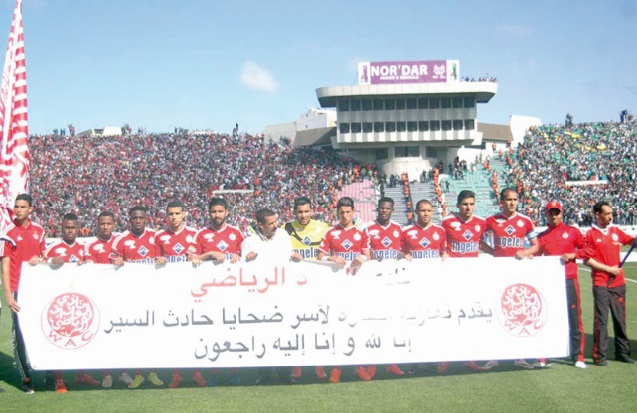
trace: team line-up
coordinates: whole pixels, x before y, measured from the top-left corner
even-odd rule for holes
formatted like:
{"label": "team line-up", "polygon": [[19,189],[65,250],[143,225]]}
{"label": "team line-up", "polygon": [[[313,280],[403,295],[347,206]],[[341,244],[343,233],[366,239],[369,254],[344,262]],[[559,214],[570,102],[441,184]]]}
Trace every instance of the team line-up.
{"label": "team line-up", "polygon": [[[336,208],[338,222],[335,226],[313,219],[314,214],[310,199],[303,196],[296,198],[293,205],[295,220],[280,226],[275,211],[265,208],[256,211],[256,225],[248,236],[227,222],[230,206],[224,198],[211,198],[208,205],[209,226],[198,230],[185,225],[186,210],[180,201],[171,201],[166,206],[167,228],[156,231],[147,227],[147,210],[140,205],[129,209],[129,230],[114,235],[115,215],[105,210],[98,216],[96,239],[85,245],[77,241],[79,229],[78,217],[71,213],[64,215],[61,228],[63,237],[46,248],[43,228],[30,220],[34,202],[29,194],[18,195],[14,207],[15,219],[2,236],[0,251],[2,258],[2,281],[7,302],[13,314],[15,361],[22,378],[22,390],[31,395],[35,390],[17,314],[20,310],[18,291],[22,263],[27,262],[32,265],[47,263],[53,267],[59,267],[66,263],[82,264],[88,262],[121,266],[127,263],[151,263],[162,266],[172,262],[189,261],[196,266],[205,261],[238,263],[276,257],[296,261],[311,259],[330,262],[339,267],[349,266],[354,274],[366,260],[406,259],[413,260],[468,258],[477,257],[481,251],[497,257],[514,257],[521,260],[537,255],[560,256],[565,268],[571,359],[575,367],[586,368],[584,357],[584,332],[581,313],[577,258],[591,268],[594,304],[594,329],[593,362],[598,366],[607,366],[609,309],[615,331],[614,356],[617,361],[634,364],[626,328],[626,285],[619,259],[620,246],[634,243],[635,239],[613,224],[613,208],[608,202],[600,201],[592,207],[596,221],[584,236],[577,228],[563,224],[563,208],[559,201],[548,202],[544,209],[548,227],[543,233],[536,233],[532,220],[518,212],[518,192],[510,187],[500,191],[501,212],[486,219],[474,215],[475,194],[468,190],[460,191],[457,201],[458,212],[447,217],[438,225],[432,222],[434,208],[429,200],[421,200],[415,205],[415,224],[402,227],[390,219],[395,205],[391,198],[383,197],[378,202],[376,219],[367,225],[356,222],[354,201],[347,197],[339,198]],[[137,369],[132,378],[128,372],[120,372],[117,377],[130,388],[137,388],[147,380],[157,387],[164,384],[155,371],[143,372]],[[74,382],[109,388],[114,384],[112,372],[104,371],[101,383],[86,372],[78,371]],[[319,365],[315,370],[318,378],[337,384],[341,377],[341,367],[333,367],[329,374]],[[552,363],[547,358],[532,362],[516,359],[514,365],[527,369],[547,367]],[[355,375],[363,381],[372,380],[377,366],[355,366]],[[289,369],[277,368],[280,377],[296,380],[301,377],[301,367]],[[56,391],[64,394],[68,390],[62,372],[52,372]],[[473,370],[489,370],[499,364],[493,360],[482,364],[470,361],[465,364]],[[207,381],[197,368],[190,377],[197,386],[207,386]],[[183,380],[180,370],[175,369],[168,387],[177,388]],[[404,374],[398,365],[389,365],[386,372],[399,376]],[[269,369],[260,368],[257,384],[267,380]],[[438,363],[438,372],[448,370],[448,363]],[[231,382],[240,384],[239,377],[233,369]]]}

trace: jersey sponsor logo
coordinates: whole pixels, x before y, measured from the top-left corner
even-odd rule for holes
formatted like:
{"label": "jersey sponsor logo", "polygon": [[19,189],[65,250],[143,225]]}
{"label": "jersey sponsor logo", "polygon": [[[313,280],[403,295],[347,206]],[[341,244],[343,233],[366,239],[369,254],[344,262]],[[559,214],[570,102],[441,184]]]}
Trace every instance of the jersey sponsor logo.
{"label": "jersey sponsor logo", "polygon": [[393,249],[390,249],[386,250],[378,250],[372,251],[372,254],[373,258],[380,259],[397,259],[398,257],[398,251]]}
{"label": "jersey sponsor logo", "polygon": [[295,252],[301,255],[302,259],[312,259],[317,257],[318,255],[318,249],[316,248],[305,248],[303,249],[294,249],[293,252]]}
{"label": "jersey sponsor logo", "polygon": [[391,246],[392,240],[387,237],[386,237],[380,242],[386,247],[388,247],[390,244]]}
{"label": "jersey sponsor logo", "polygon": [[352,246],[353,244],[347,239],[341,243],[341,246],[347,250],[349,250]]}
{"label": "jersey sponsor logo", "polygon": [[141,246],[138,250],[138,253],[143,257],[145,257],[147,255],[149,251],[145,246]]}
{"label": "jersey sponsor logo", "polygon": [[334,256],[338,256],[342,257],[345,261],[350,262],[357,258],[360,254],[357,252],[336,252],[335,251]]}
{"label": "jersey sponsor logo", "polygon": [[126,262],[133,263],[153,263],[155,262],[154,258],[143,258],[145,259],[129,260]]}
{"label": "jersey sponsor logo", "polygon": [[312,241],[307,235],[302,241],[303,244],[307,246],[307,245],[311,245],[312,243]]}
{"label": "jersey sponsor logo", "polygon": [[98,331],[99,327],[99,315],[98,308],[90,298],[83,294],[67,292],[59,295],[52,299],[41,315],[41,324],[44,336],[54,345],[61,348],[71,350],[79,348],[87,344],[94,338]]}
{"label": "jersey sponsor logo", "polygon": [[186,262],[188,259],[188,257],[184,255],[181,255],[177,256],[169,256],[165,257],[168,263]]}
{"label": "jersey sponsor logo", "polygon": [[71,255],[69,259],[69,262],[72,263],[76,263],[80,261],[80,260],[77,256],[73,255]]}
{"label": "jersey sponsor logo", "polygon": [[422,247],[426,248],[430,245],[430,241],[425,237],[423,237],[419,242],[419,243]]}
{"label": "jersey sponsor logo", "polygon": [[435,250],[431,249],[429,250],[421,250],[409,252],[413,259],[420,259],[439,258],[440,256],[439,250]]}
{"label": "jersey sponsor logo", "polygon": [[466,230],[462,235],[467,241],[471,239],[473,237],[473,233],[469,230]]}
{"label": "jersey sponsor logo", "polygon": [[500,247],[505,248],[522,248],[523,246],[523,241],[521,238],[517,237],[499,237],[498,243]]}
{"label": "jersey sponsor logo", "polygon": [[452,244],[452,251],[456,253],[463,254],[478,252],[479,248],[479,244],[476,242],[463,242],[453,241]]}
{"label": "jersey sponsor logo", "polygon": [[529,337],[539,332],[544,326],[548,317],[548,309],[545,304],[545,300],[540,291],[530,285],[522,283],[518,283],[505,288],[501,295],[500,302],[500,306],[496,310],[500,323],[507,332],[515,336],[522,337]]}
{"label": "jersey sponsor logo", "polygon": [[512,226],[510,225],[505,228],[505,232],[509,235],[513,234],[515,232],[515,228]]}

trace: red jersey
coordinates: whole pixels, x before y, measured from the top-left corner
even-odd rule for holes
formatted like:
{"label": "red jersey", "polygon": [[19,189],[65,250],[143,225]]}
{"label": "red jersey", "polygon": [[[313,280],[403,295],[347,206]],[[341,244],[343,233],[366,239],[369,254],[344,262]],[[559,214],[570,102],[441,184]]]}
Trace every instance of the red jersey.
{"label": "red jersey", "polygon": [[447,252],[450,257],[478,257],[480,244],[486,230],[486,221],[482,218],[475,215],[465,221],[455,214],[445,218],[441,224],[445,231],[447,239]]}
{"label": "red jersey", "polygon": [[51,244],[46,251],[45,256],[48,262],[50,262],[52,258],[58,257],[62,258],[64,263],[76,263],[85,261],[85,246],[82,244],[76,241],[72,244],[69,244],[62,239]]}
{"label": "red jersey", "polygon": [[501,213],[487,218],[486,222],[487,226],[487,232],[491,231],[493,235],[494,257],[514,257],[517,251],[524,250],[525,239],[532,239],[536,238],[533,222],[527,216],[517,213],[508,218]]}
{"label": "red jersey", "polygon": [[27,227],[19,226],[14,222],[10,224],[5,234],[1,237],[3,242],[0,243],[0,255],[3,257],[10,257],[10,288],[12,292],[18,291],[22,265],[22,263],[27,261],[34,256],[43,257],[46,249],[44,230],[40,225],[29,220]]}
{"label": "red jersey", "polygon": [[[557,226],[552,228],[550,227],[546,230],[538,235],[538,242],[540,249],[539,255],[552,256],[560,256],[567,253],[575,253],[577,258],[582,259],[586,257],[585,249],[586,245],[585,238],[577,228],[562,223]],[[565,264],[565,271],[566,279],[573,279],[578,277],[578,267],[575,260],[571,260]]]}
{"label": "red jersey", "polygon": [[[590,250],[588,256],[603,264],[610,266],[617,266],[621,263],[620,258],[620,245],[630,245],[635,239],[627,234],[618,227],[612,224],[604,229],[594,224],[586,233],[585,239]],[[598,270],[592,269],[592,277],[594,286],[615,287],[621,286],[625,284],[624,272],[623,268],[620,274],[611,279],[610,274]]]}
{"label": "red jersey", "polygon": [[191,227],[184,226],[179,232],[173,232],[168,229],[158,231],[155,235],[155,244],[156,248],[155,253],[156,257],[165,257],[168,262],[185,262],[189,256],[197,252],[196,240],[197,230]]}
{"label": "red jersey", "polygon": [[121,256],[125,262],[138,263],[154,263],[156,247],[155,246],[155,231],[146,227],[144,232],[139,236],[134,235],[131,231],[126,231],[116,238],[113,244],[113,251],[117,256]]}
{"label": "red jersey", "polygon": [[319,251],[332,256],[339,256],[344,258],[346,262],[351,262],[365,251],[370,249],[370,245],[369,238],[366,232],[352,226],[346,229],[339,225],[329,228],[322,240],[319,247]]}
{"label": "red jersey", "polygon": [[371,250],[371,257],[378,259],[398,259],[398,254],[401,250],[401,243],[402,229],[399,224],[390,221],[387,226],[382,226],[376,221],[375,221],[367,227],[367,232],[369,239]]}
{"label": "red jersey", "polygon": [[85,250],[85,260],[100,264],[107,264],[111,263],[111,259],[113,256],[113,245],[115,240],[120,234],[112,234],[109,240],[103,240],[98,237],[97,236],[96,240],[86,245]]}
{"label": "red jersey", "polygon": [[230,225],[226,225],[218,231],[211,228],[204,228],[198,231],[196,235],[196,240],[197,254],[202,254],[208,252],[220,252],[225,253],[226,259],[230,260],[233,254],[241,255],[241,247],[244,237],[240,230],[236,227]]}
{"label": "red jersey", "polygon": [[445,230],[440,226],[431,223],[426,227],[421,227],[417,224],[411,225],[405,228],[402,233],[402,251],[407,254],[408,253],[415,259],[439,258],[445,252],[447,247]]}

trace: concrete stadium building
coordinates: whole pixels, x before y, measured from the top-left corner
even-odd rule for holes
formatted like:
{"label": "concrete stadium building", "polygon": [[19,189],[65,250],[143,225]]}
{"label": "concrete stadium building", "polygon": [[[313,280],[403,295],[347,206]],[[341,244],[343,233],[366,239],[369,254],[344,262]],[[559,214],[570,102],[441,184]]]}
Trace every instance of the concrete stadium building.
{"label": "concrete stadium building", "polygon": [[429,169],[440,161],[447,163],[455,157],[461,147],[481,147],[483,135],[478,128],[478,105],[487,103],[497,92],[497,84],[494,79],[484,78],[478,80],[462,79],[459,74],[459,61],[455,60],[437,61],[395,62],[364,62],[359,64],[358,85],[319,87],[316,92],[321,108],[335,108],[337,123],[335,132],[332,137],[332,147],[358,159],[378,165],[388,174],[406,172],[411,176],[417,176],[424,169]]}

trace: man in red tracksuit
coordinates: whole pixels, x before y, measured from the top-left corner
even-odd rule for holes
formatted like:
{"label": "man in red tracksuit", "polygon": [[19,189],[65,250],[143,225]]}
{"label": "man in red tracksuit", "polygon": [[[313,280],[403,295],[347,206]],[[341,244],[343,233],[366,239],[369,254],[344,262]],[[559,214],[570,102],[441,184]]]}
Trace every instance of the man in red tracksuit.
{"label": "man in red tracksuit", "polygon": [[[561,256],[562,261],[565,265],[566,286],[571,354],[572,361],[575,367],[586,368],[584,361],[584,333],[581,316],[580,291],[578,280],[578,267],[575,259],[586,259],[586,242],[581,232],[577,228],[563,224],[563,209],[561,203],[553,201],[548,203],[545,208],[545,213],[548,229],[538,235],[539,254],[547,256]],[[537,365],[543,367],[550,365],[550,362],[540,359]]]}
{"label": "man in red tracksuit", "polygon": [[609,203],[601,201],[595,204],[593,210],[596,220],[586,235],[586,240],[592,252],[586,264],[592,268],[594,307],[594,333],[593,360],[597,366],[607,366],[606,360],[608,345],[608,313],[610,308],[615,336],[615,360],[632,364],[637,362],[630,357],[631,351],[626,325],[626,287],[623,269],[619,267],[620,261],[620,246],[632,244],[636,238],[628,235],[618,227],[612,224],[613,210]]}

